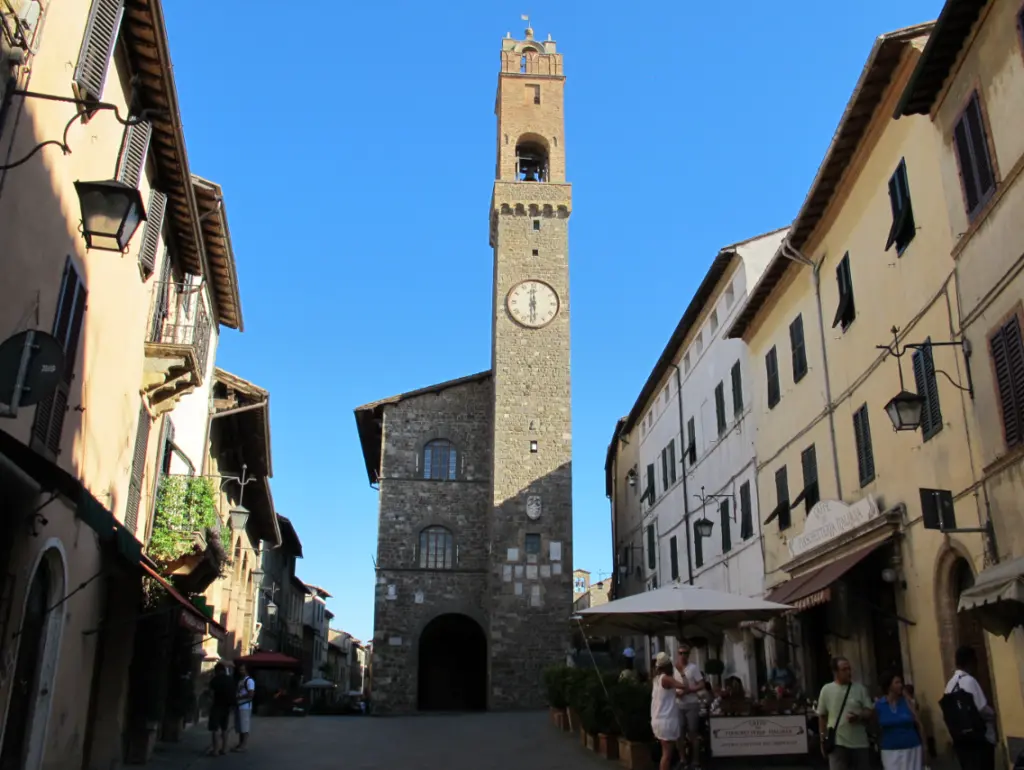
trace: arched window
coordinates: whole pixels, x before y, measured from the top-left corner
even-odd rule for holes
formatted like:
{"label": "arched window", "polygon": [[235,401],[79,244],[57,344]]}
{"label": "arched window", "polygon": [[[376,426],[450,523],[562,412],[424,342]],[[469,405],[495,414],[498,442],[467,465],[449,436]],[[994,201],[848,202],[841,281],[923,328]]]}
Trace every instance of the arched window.
{"label": "arched window", "polygon": [[423,475],[424,479],[441,480],[452,480],[456,478],[457,472],[457,452],[455,447],[450,441],[443,439],[435,439],[425,445],[423,453]]}
{"label": "arched window", "polygon": [[454,546],[453,535],[447,528],[440,526],[430,526],[420,532],[419,551],[419,567],[423,569],[432,569],[437,570],[454,568]]}

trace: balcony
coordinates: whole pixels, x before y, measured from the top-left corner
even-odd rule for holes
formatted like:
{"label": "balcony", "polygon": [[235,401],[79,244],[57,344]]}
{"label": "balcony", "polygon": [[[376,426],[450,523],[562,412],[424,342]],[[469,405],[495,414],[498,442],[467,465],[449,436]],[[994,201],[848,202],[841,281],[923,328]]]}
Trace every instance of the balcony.
{"label": "balcony", "polygon": [[201,293],[201,284],[156,282],[153,290],[145,348],[146,359],[143,374],[143,391],[153,415],[158,416],[172,409],[183,396],[191,392],[202,383],[208,357],[211,332],[210,318]]}
{"label": "balcony", "polygon": [[161,566],[162,572],[172,578],[179,589],[194,593],[200,593],[219,576],[228,558],[220,539],[221,520],[216,505],[216,485],[206,477],[169,474],[162,476],[157,489],[153,527],[147,549],[149,556]]}

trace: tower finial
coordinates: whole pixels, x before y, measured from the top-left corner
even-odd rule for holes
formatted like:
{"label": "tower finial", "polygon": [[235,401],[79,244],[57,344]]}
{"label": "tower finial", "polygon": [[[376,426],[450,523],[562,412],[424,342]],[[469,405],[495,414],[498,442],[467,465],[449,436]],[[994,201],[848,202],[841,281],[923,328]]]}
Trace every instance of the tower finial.
{"label": "tower finial", "polygon": [[534,31],[530,23],[530,18],[528,14],[522,14],[521,19],[527,23],[527,27],[525,31],[525,35],[528,40],[533,38]]}

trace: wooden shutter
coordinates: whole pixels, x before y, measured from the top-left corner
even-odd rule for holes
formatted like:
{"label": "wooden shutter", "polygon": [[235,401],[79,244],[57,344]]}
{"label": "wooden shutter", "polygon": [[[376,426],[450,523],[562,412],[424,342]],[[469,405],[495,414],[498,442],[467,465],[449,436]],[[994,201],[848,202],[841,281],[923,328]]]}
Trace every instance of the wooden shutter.
{"label": "wooden shutter", "polygon": [[147,220],[144,226],[142,241],[138,257],[141,272],[145,281],[155,272],[155,266],[167,201],[167,196],[162,192],[155,190],[151,190],[147,210]]}
{"label": "wooden shutter", "polygon": [[141,179],[150,142],[152,130],[152,124],[147,121],[125,126],[117,169],[116,180],[133,187],[138,187]]}
{"label": "wooden shutter", "polygon": [[730,504],[728,498],[720,501],[719,509],[720,517],[722,544],[722,549],[723,553],[728,553],[732,549],[731,531]]}
{"label": "wooden shutter", "polygon": [[691,465],[696,464],[697,454],[695,428],[695,422],[694,418],[689,418],[687,425],[687,438],[688,446],[686,451],[689,457],[689,461]]}
{"label": "wooden shutter", "polygon": [[965,115],[974,163],[978,192],[981,199],[985,199],[994,188],[994,176],[989,155],[988,141],[980,105],[980,97],[976,91],[965,111]]}
{"label": "wooden shutter", "polygon": [[694,527],[693,536],[694,558],[694,565],[698,567],[702,567],[704,562],[703,551],[703,539],[697,529],[697,521],[693,521],[693,529]]}
{"label": "wooden shutter", "polygon": [[791,346],[793,381],[797,383],[805,376],[807,369],[806,349],[805,345],[804,330],[802,320],[802,313],[794,319],[789,328]]}
{"label": "wooden shutter", "polygon": [[740,362],[736,361],[732,367],[731,372],[732,400],[733,401],[734,415],[739,416],[743,410],[742,375]]}
{"label": "wooden shutter", "polygon": [[656,569],[656,542],[654,528],[653,524],[647,527],[648,568],[652,570]]}
{"label": "wooden shutter", "polygon": [[73,379],[86,306],[87,294],[72,260],[68,256],[65,265],[53,328],[53,335],[63,345],[64,351],[63,375],[54,392],[39,402],[36,409],[32,430],[33,442],[55,456],[59,454],[71,383]]}
{"label": "wooden shutter", "polygon": [[133,534],[137,533],[138,523],[138,516],[142,493],[142,488],[151,423],[149,415],[143,405],[139,412],[127,502],[124,523],[126,528]]}
{"label": "wooden shutter", "polygon": [[868,414],[866,404],[855,412],[853,417],[860,485],[865,486],[875,478],[875,471]]}
{"label": "wooden shutter", "polygon": [[675,483],[677,478],[675,442],[674,437],[667,447],[668,453],[668,457],[669,477],[670,483]]}
{"label": "wooden shutter", "polygon": [[679,577],[678,550],[676,535],[670,538],[670,572],[672,580],[677,580]]}
{"label": "wooden shutter", "polygon": [[668,453],[667,447],[661,451],[661,460],[663,480],[663,490],[666,491],[669,489],[669,476]]}
{"label": "wooden shutter", "polygon": [[766,371],[768,398],[768,407],[772,408],[777,405],[780,399],[780,386],[777,359],[777,349],[773,346],[766,356]]}
{"label": "wooden shutter", "polygon": [[801,453],[802,474],[804,487],[801,494],[805,505],[805,510],[808,514],[819,499],[818,482],[815,446],[813,444]]}
{"label": "wooden shutter", "polygon": [[778,521],[780,530],[788,529],[791,524],[791,512],[789,500],[788,475],[786,466],[783,466],[776,471],[775,476]]}
{"label": "wooden shutter", "polygon": [[751,494],[749,482],[744,482],[740,488],[741,538],[744,541],[753,536],[753,525],[751,501]]}
{"label": "wooden shutter", "polygon": [[1000,402],[1006,442],[1008,448],[1017,447],[1024,439],[1024,348],[1018,316],[1013,316],[1006,324],[993,335],[990,341],[990,349]]}
{"label": "wooden shutter", "polygon": [[933,358],[931,347],[916,350],[912,357],[912,363],[917,393],[924,399],[921,426],[923,438],[927,440],[940,431],[943,425]]}
{"label": "wooden shutter", "polygon": [[714,391],[717,423],[718,435],[721,436],[725,433],[727,425],[725,410],[724,387],[724,382],[720,382],[716,387]]}
{"label": "wooden shutter", "polygon": [[102,99],[105,83],[112,59],[124,11],[124,0],[93,0],[90,10],[74,76],[74,80],[80,98],[85,99],[98,100]]}

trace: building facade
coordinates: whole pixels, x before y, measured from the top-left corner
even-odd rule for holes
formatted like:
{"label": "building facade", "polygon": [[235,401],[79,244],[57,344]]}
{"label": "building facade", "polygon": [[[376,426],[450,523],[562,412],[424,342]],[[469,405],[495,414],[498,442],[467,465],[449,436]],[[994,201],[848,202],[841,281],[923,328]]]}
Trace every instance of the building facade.
{"label": "building facade", "polygon": [[[992,690],[986,691],[995,704],[1010,763],[1024,750],[1024,631],[1017,624],[1019,603],[999,599],[1024,573],[1024,520],[1020,509],[1021,479],[1024,378],[1016,362],[1024,359],[1022,295],[1024,286],[1018,269],[1024,252],[1024,234],[1019,221],[1024,208],[1024,137],[1019,129],[1024,115],[1024,9],[1014,0],[971,2],[948,0],[894,112],[899,122],[930,119],[935,139],[949,230],[957,315],[952,339],[968,344],[970,360],[948,354],[945,363],[963,383],[969,363],[974,397],[969,401],[969,443],[973,471],[972,486],[956,493],[955,516],[942,521],[943,529],[992,525],[986,554],[965,548],[955,534],[940,570],[942,661],[947,671],[951,666],[950,652],[958,642],[980,640],[979,625],[989,631],[980,646],[990,652]],[[974,602],[989,604],[980,611],[970,610]]]}
{"label": "building facade", "polygon": [[[38,350],[50,350],[58,377],[14,397],[15,383],[4,384],[0,449],[5,531],[0,539],[0,765],[22,767],[102,766],[146,759],[155,739],[183,714],[165,669],[155,678],[144,673],[158,649],[147,643],[147,629],[160,624],[172,655],[190,647],[198,637],[224,630],[192,601],[158,546],[166,530],[164,477],[202,466],[208,416],[205,410],[220,327],[242,328],[238,288],[219,188],[190,174],[161,6],[157,1],[127,7],[121,0],[83,0],[60,5],[11,2],[3,6],[0,124],[0,230],[4,256],[0,269],[0,339],[31,332]],[[121,201],[123,229],[103,231],[91,213],[96,199]],[[193,551],[216,555],[205,530]],[[47,145],[63,136],[63,154]],[[141,690],[147,692],[144,708],[135,708]]]}
{"label": "building facade", "polygon": [[[617,428],[609,456],[636,442],[637,460],[622,472],[622,491],[613,504],[617,550],[616,559],[623,583],[638,580],[646,591],[675,582],[751,596],[763,595],[763,567],[756,491],[751,376],[746,344],[724,338],[722,333],[775,252],[786,231],[781,230],[723,248],[716,256],[629,413]],[[759,642],[750,631],[740,630],[699,650],[700,663],[713,656],[724,661],[727,674],[740,676],[747,688],[757,685],[764,671]],[[657,639],[647,653],[675,649],[675,639]],[[712,536],[700,537],[698,523],[712,521]]]}
{"label": "building facade", "polygon": [[503,40],[496,107],[498,126],[496,173],[490,211],[490,238],[494,259],[491,370],[369,404],[355,411],[370,482],[380,486],[380,514],[374,644],[374,708],[379,714],[423,709],[541,707],[543,666],[562,660],[568,639],[572,597],[571,419],[569,357],[568,228],[572,189],[565,181],[562,59],[553,40],[538,41],[528,29],[524,40]]}
{"label": "building facade", "polygon": [[[956,336],[961,295],[956,289],[952,249],[957,223],[951,223],[943,191],[943,144],[925,116],[896,121],[891,118],[934,27],[928,24],[883,35],[877,40],[813,186],[788,235],[728,333],[749,343],[752,360],[761,362],[756,391],[758,494],[763,513],[766,580],[772,589],[766,598],[793,606],[796,611],[777,625],[770,645],[777,662],[792,644],[799,652],[788,662],[811,694],[832,677],[828,660],[838,654],[851,659],[857,677],[873,690],[882,672],[897,671],[914,684],[932,750],[947,755],[951,746],[937,703],[953,670],[952,657],[957,645],[971,644],[982,658],[978,676],[986,692],[993,694],[993,670],[1010,662],[1009,654],[957,610],[960,592],[991,557],[984,534],[988,519],[971,450],[974,405],[967,391],[962,348]],[[888,411],[908,395],[922,406],[919,431],[898,430]],[[1018,702],[997,703],[997,710],[1020,708]],[[994,396],[977,392],[977,404]],[[960,524],[938,528],[943,519]]]}

